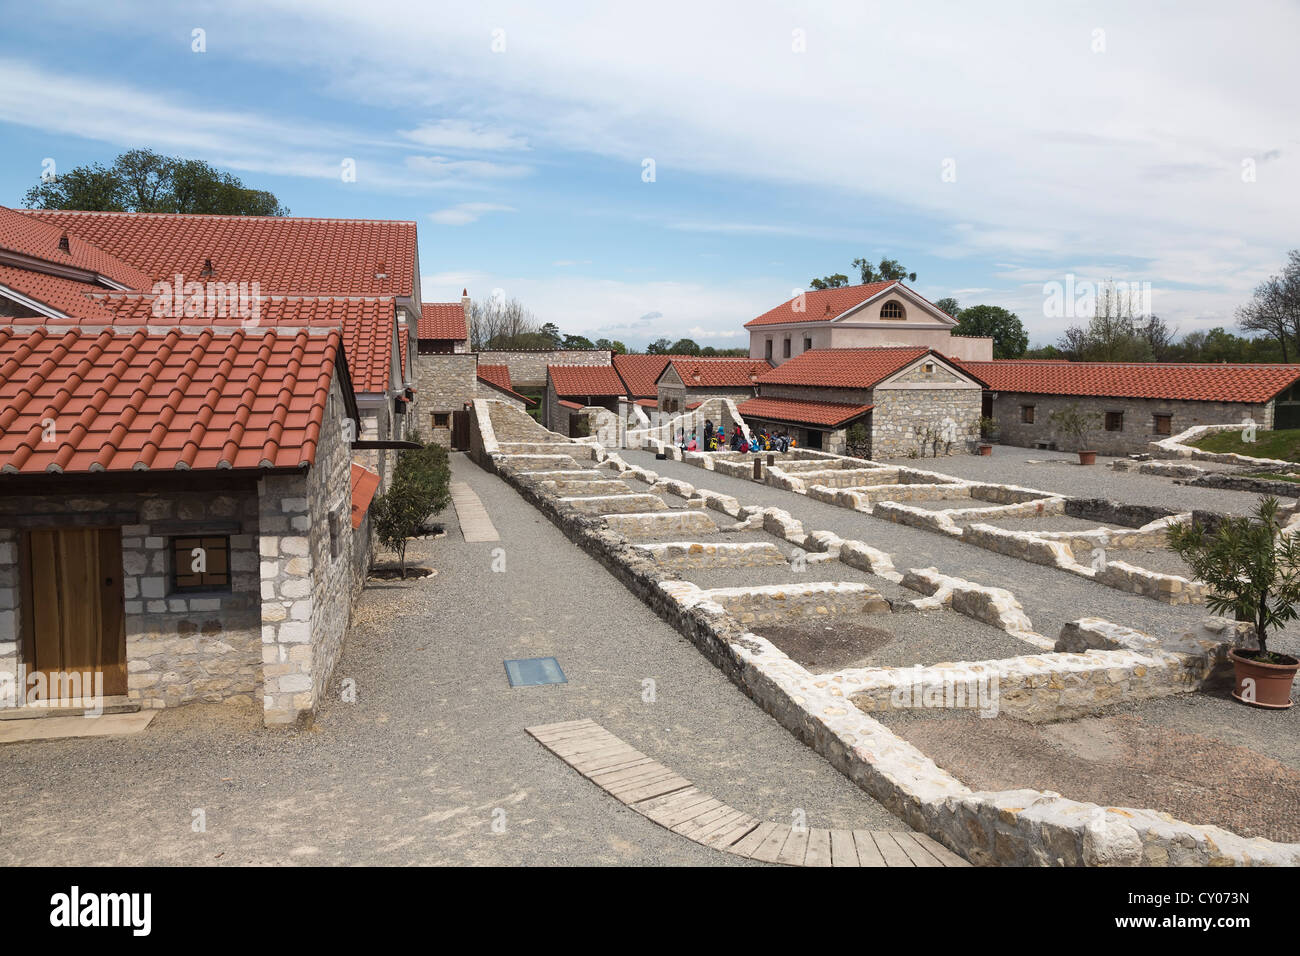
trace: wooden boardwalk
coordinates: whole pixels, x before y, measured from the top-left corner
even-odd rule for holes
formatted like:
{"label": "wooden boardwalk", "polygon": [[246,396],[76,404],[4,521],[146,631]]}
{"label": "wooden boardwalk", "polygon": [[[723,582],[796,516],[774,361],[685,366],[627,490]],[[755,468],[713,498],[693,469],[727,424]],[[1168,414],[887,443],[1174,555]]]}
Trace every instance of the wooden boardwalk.
{"label": "wooden boardwalk", "polygon": [[800,866],[831,866],[962,867],[970,864],[926,835],[909,831],[835,830],[793,827],[762,821],[729,806],[694,787],[691,782],[626,744],[589,718],[526,728],[529,734],[588,779],[637,812],[668,829],[705,846],[763,862]]}

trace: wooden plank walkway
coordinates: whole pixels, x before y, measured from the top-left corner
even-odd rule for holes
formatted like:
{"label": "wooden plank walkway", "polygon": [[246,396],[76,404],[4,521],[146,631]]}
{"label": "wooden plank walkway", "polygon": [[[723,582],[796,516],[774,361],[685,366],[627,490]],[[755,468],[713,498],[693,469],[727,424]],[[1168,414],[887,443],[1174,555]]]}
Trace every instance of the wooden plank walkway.
{"label": "wooden plank walkway", "polygon": [[751,859],[784,865],[850,867],[879,866],[910,867],[963,867],[971,864],[924,834],[908,831],[834,830],[792,827],[759,820],[729,806],[694,787],[691,782],[626,744],[589,718],[526,728],[530,735],[588,779],[637,812],[668,829],[705,846]]}
{"label": "wooden plank walkway", "polygon": [[499,535],[479,497],[466,482],[453,481],[449,483],[449,492],[464,539],[468,542],[486,542],[499,540]]}

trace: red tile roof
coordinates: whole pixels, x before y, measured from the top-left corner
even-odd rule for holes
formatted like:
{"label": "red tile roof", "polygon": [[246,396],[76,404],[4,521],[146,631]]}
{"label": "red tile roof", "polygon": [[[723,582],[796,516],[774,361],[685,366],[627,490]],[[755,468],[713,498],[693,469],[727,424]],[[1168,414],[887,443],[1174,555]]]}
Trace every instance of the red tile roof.
{"label": "red tile roof", "polygon": [[832,289],[807,291],[803,295],[803,311],[795,311],[795,306],[801,297],[796,296],[745,324],[745,328],[778,324],[827,321],[840,315],[892,286],[900,284],[895,280]]}
{"label": "red tile roof", "polygon": [[477,378],[492,387],[522,401],[527,405],[536,405],[536,400],[521,394],[513,389],[508,365],[490,365],[479,364],[477,368]]}
{"label": "red tile roof", "polygon": [[991,391],[1088,397],[1145,398],[1173,400],[1265,403],[1300,379],[1300,365],[1253,365],[1060,362],[996,360],[985,362],[959,362],[960,366],[982,379]]}
{"label": "red tile roof", "polygon": [[[0,472],[30,474],[108,471],[296,468],[314,463],[328,396],[342,346],[341,332],[281,334],[268,330],[252,334],[237,329],[233,334],[131,331],[86,332],[0,327]],[[53,419],[53,441],[43,441],[49,419]]]}
{"label": "red tile roof", "polygon": [[742,417],[794,423],[836,427],[870,411],[875,406],[756,397],[737,404],[737,409]]}
{"label": "red tile roof", "polygon": [[418,329],[418,339],[423,340],[466,340],[468,336],[465,317],[465,311],[462,302],[424,302],[421,306],[421,312]]}
{"label": "red tile roof", "polygon": [[[416,223],[409,221],[186,215],[45,210],[27,210],[22,214],[63,230],[137,269],[152,281],[172,281],[178,273],[187,281],[204,281],[205,260],[212,260],[214,281],[258,282],[260,294],[353,295],[412,296],[416,263]],[[135,288],[149,289],[149,284],[126,283]]]}
{"label": "red tile roof", "polygon": [[750,387],[758,377],[772,369],[771,364],[766,361],[732,357],[691,357],[670,360],[670,364],[687,388],[700,387]]}
{"label": "red tile roof", "polygon": [[351,524],[354,529],[360,526],[380,483],[380,475],[354,462],[351,466]]}
{"label": "red tile roof", "polygon": [[[91,295],[108,291],[102,286],[37,271],[0,264],[0,288],[11,291],[41,304],[73,320],[88,320],[101,323],[113,320],[113,311]],[[25,324],[42,324],[56,320],[40,315],[35,317],[4,318],[5,322],[19,322]]]}
{"label": "red tile roof", "polygon": [[[42,211],[30,210],[23,213],[0,205],[0,249],[17,255],[41,260],[52,265],[74,269],[108,278],[119,285],[134,289],[147,290],[152,285],[149,276],[139,269],[107,253],[86,240],[80,231],[42,221],[35,214]],[[68,251],[64,252],[60,247],[61,240],[67,238]]]}
{"label": "red tile roof", "polygon": [[554,387],[556,394],[560,396],[599,396],[604,397],[625,396],[626,388],[612,365],[598,366],[558,365],[548,365],[548,376]]}
{"label": "red tile roof", "polygon": [[[175,324],[190,328],[202,326],[239,327],[247,330],[284,326],[324,327],[339,326],[343,329],[345,347],[354,388],[357,393],[382,393],[390,387],[396,320],[396,298],[388,296],[363,297],[323,296],[264,296],[248,299],[243,305],[249,315],[238,315],[234,302],[226,316],[184,315],[163,307],[165,300],[151,294],[99,292],[91,300],[111,312],[111,323],[118,328],[139,323],[155,327]],[[31,319],[9,320],[20,325],[38,321]],[[82,324],[98,324],[98,320],[90,317]],[[58,320],[39,320],[52,326]]]}
{"label": "red tile roof", "polygon": [[814,386],[833,388],[869,388],[927,354],[935,354],[925,347],[877,347],[867,348],[809,350],[761,375],[758,381],[763,384],[780,384]]}
{"label": "red tile roof", "polygon": [[584,407],[581,403],[565,400],[559,400],[558,404],[564,407],[577,410]]}
{"label": "red tile roof", "polygon": [[687,357],[664,354],[640,355],[616,354],[611,357],[613,365],[626,387],[628,396],[636,398],[657,396],[657,379],[672,358]]}

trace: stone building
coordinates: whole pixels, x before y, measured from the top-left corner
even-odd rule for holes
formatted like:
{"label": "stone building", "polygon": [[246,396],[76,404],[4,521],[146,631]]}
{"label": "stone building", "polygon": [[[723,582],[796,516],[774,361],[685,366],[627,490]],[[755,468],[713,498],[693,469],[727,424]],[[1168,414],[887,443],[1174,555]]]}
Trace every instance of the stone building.
{"label": "stone building", "polygon": [[1053,422],[1052,414],[1071,408],[1090,417],[1093,424],[1083,442],[1090,449],[1106,455],[1121,455],[1148,451],[1147,445],[1196,425],[1255,422],[1260,430],[1300,426],[1300,365],[1155,364],[1151,363],[1079,363],[1059,361],[1000,360],[987,362],[964,362],[960,365],[985,383],[983,414],[996,420],[998,438],[1003,444],[1074,450],[1073,443]]}
{"label": "stone building", "polygon": [[556,365],[609,366],[613,355],[609,349],[480,349],[480,362],[491,365],[505,365],[509,370],[513,388],[523,393],[543,393],[546,387],[548,366]]}
{"label": "stone building", "polygon": [[[837,348],[808,351],[758,376],[758,396],[736,406],[748,423],[769,424],[792,434],[803,446],[876,458],[904,457],[919,450],[926,434],[937,435],[963,449],[977,437],[983,383],[962,366],[929,348]],[[851,437],[860,438],[850,447],[850,429],[857,423],[864,427]]]}
{"label": "stone building", "polygon": [[[154,708],[243,696],[259,701],[267,724],[291,724],[312,711],[327,687],[369,559],[368,497],[354,495],[351,438],[357,434],[358,414],[339,328],[88,328],[31,323],[0,328],[0,515],[0,679],[8,687],[0,702],[104,696]],[[377,474],[355,484],[377,486]]]}
{"label": "stone building", "polygon": [[477,380],[484,397],[490,397],[518,409],[525,410],[538,404],[535,400],[514,390],[508,365],[489,365],[479,364],[477,368]]}
{"label": "stone building", "polygon": [[585,408],[604,408],[617,416],[620,411],[620,403],[626,399],[626,387],[612,365],[552,365],[547,367],[546,388],[543,406],[543,426],[564,435],[570,435],[570,423],[573,413]]}
{"label": "stone building", "polygon": [[953,335],[958,321],[897,280],[837,288],[802,292],[744,325],[750,334],[750,357],[779,365],[811,350],[881,347],[925,347],[943,355],[965,360],[992,360],[992,338]]}
{"label": "stone building", "polygon": [[771,363],[744,358],[714,357],[673,357],[666,364],[656,381],[658,409],[670,416],[688,410],[691,406],[712,398],[726,398],[738,402],[756,395],[759,376],[771,369]]}

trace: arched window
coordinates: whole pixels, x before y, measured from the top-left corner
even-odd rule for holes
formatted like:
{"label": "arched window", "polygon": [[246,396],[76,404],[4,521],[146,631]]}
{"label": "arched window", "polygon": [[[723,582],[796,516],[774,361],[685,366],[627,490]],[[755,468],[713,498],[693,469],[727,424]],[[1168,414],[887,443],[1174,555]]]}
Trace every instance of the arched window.
{"label": "arched window", "polygon": [[881,319],[892,320],[902,320],[906,317],[901,303],[895,300],[890,300],[882,305],[880,315]]}

